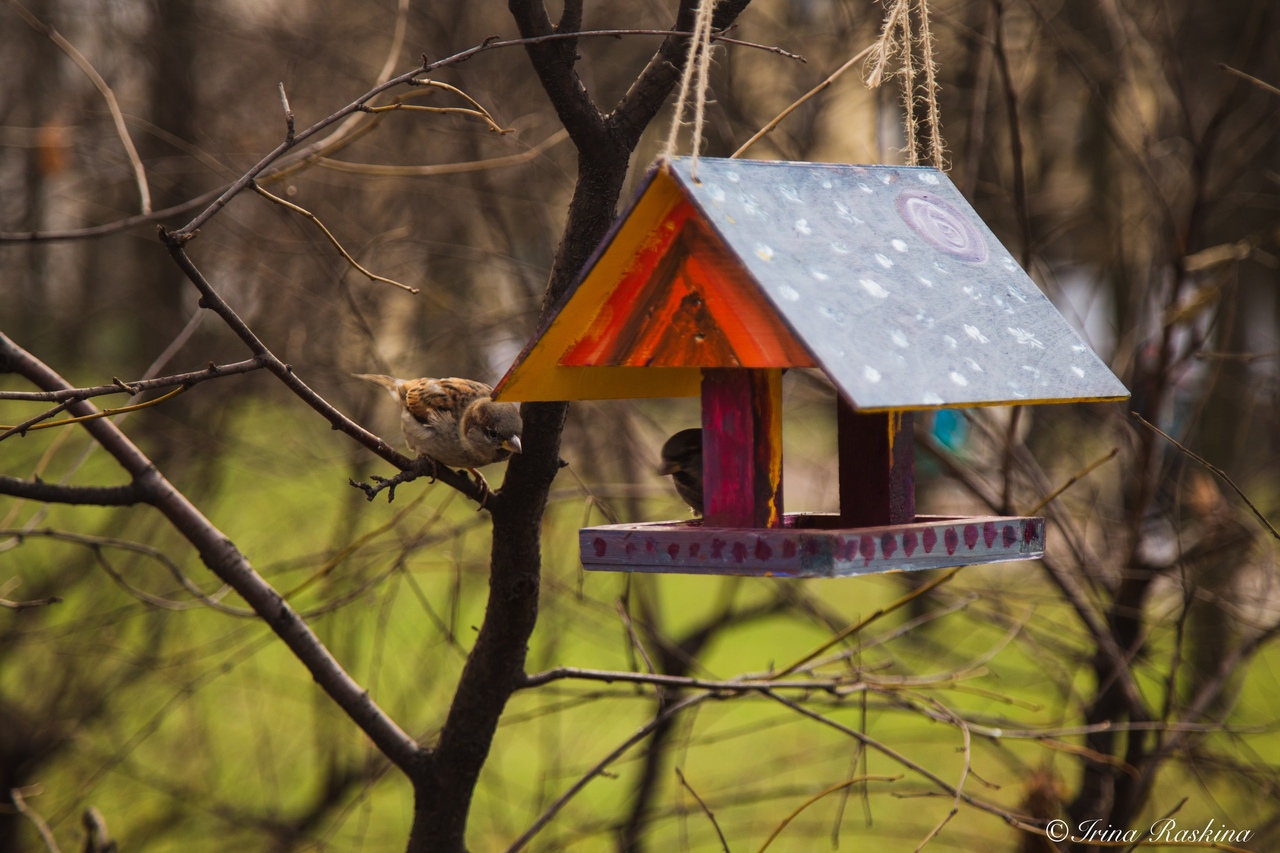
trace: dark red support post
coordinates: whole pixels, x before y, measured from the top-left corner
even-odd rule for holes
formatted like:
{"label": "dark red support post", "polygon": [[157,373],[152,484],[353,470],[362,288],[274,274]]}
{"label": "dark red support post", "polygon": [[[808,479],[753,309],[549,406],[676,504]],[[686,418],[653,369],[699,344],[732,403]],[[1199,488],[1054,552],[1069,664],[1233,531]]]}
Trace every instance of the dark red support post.
{"label": "dark red support post", "polygon": [[704,488],[705,525],[742,528],[782,527],[782,517],[781,369],[714,369],[703,369],[702,392]]}
{"label": "dark red support post", "polygon": [[915,519],[913,413],[909,411],[861,413],[838,394],[839,487],[841,526],[850,528],[912,523]]}

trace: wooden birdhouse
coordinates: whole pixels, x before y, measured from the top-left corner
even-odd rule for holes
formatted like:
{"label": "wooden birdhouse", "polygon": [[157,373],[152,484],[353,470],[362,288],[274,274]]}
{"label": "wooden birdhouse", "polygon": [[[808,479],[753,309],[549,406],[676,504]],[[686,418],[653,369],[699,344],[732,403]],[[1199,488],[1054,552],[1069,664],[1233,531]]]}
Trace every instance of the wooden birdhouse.
{"label": "wooden birdhouse", "polygon": [[[705,518],[596,527],[580,530],[581,559],[586,569],[822,577],[1029,559],[1043,556],[1045,523],[1037,517],[928,517],[915,514],[912,413],[935,408],[1123,399],[1129,393],[1036,287],[942,172],[929,168],[697,159],[695,178],[688,158],[654,166],[570,293],[564,298],[497,387],[494,397],[507,401],[604,399],[695,396],[702,397]],[[839,514],[784,514],[782,485],[781,374],[786,368],[818,368],[838,391]]]}

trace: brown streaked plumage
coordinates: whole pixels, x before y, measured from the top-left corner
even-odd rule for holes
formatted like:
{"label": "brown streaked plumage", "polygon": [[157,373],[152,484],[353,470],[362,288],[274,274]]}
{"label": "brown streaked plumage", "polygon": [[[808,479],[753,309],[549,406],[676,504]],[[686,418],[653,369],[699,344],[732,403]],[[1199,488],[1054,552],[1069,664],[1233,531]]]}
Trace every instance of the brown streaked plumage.
{"label": "brown streaked plumage", "polygon": [[448,466],[465,468],[472,473],[479,485],[487,491],[487,484],[476,469],[521,452],[522,421],[517,404],[494,402],[491,398],[492,389],[488,384],[461,378],[423,378],[406,380],[377,374],[352,374],[358,378],[377,384],[388,390],[401,405],[402,432],[409,448],[419,455],[428,457]]}
{"label": "brown streaked plumage", "polygon": [[669,438],[665,443],[661,452],[662,463],[657,470],[658,474],[672,476],[675,487],[679,495],[697,515],[703,515],[703,499],[702,430],[697,428],[690,428],[679,432]]}

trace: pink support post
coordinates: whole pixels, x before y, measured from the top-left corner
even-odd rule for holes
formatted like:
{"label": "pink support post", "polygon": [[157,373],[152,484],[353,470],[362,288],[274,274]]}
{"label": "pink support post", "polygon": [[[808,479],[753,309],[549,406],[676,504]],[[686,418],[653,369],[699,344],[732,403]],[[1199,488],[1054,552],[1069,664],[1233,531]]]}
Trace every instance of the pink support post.
{"label": "pink support post", "polygon": [[781,369],[711,369],[703,369],[702,394],[704,488],[704,518],[707,526],[745,528],[780,528],[783,524],[781,416]]}
{"label": "pink support post", "polygon": [[915,519],[913,413],[909,411],[860,413],[842,396],[838,396],[839,487],[841,524],[852,528],[913,523]]}

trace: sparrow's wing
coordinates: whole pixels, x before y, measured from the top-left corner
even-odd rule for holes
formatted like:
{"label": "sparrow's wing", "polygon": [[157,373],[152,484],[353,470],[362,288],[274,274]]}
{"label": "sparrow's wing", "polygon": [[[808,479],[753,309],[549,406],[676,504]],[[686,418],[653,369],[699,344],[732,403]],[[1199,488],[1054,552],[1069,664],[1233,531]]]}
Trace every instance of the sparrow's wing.
{"label": "sparrow's wing", "polygon": [[400,394],[407,411],[418,421],[429,427],[433,427],[443,418],[455,423],[470,404],[480,398],[488,397],[492,390],[490,386],[472,380],[449,378],[445,379],[421,379],[404,382],[400,388]]}

